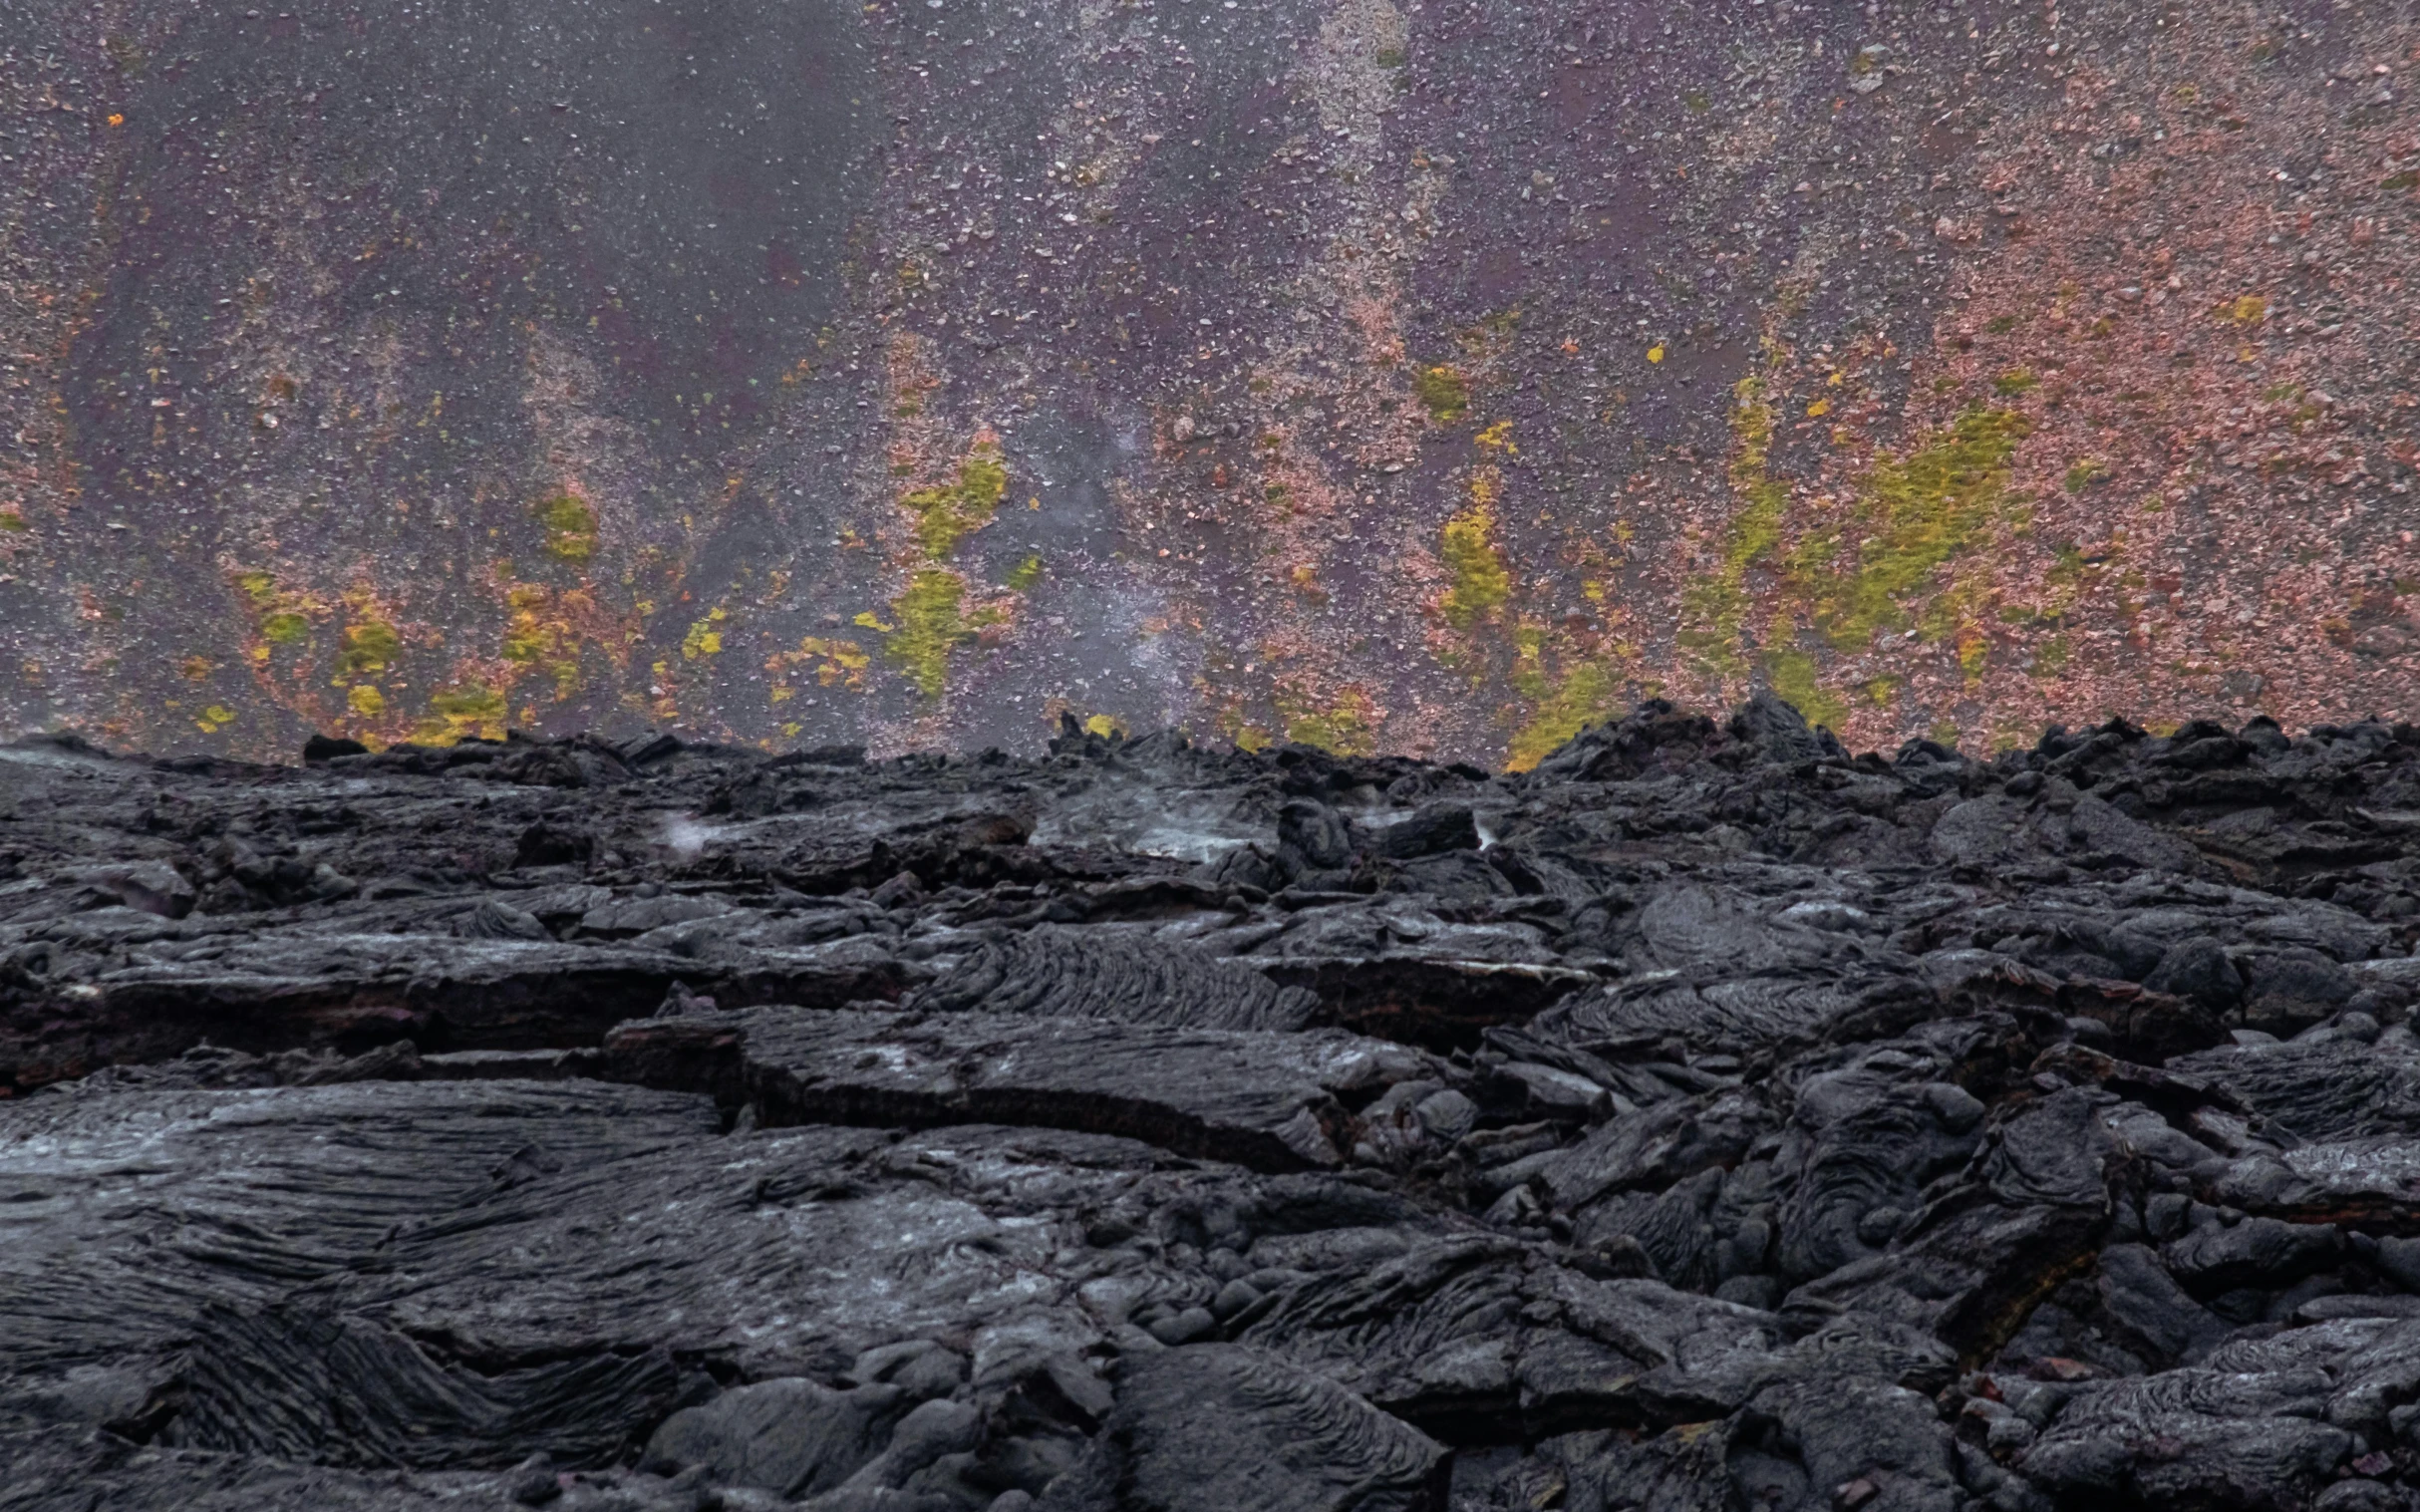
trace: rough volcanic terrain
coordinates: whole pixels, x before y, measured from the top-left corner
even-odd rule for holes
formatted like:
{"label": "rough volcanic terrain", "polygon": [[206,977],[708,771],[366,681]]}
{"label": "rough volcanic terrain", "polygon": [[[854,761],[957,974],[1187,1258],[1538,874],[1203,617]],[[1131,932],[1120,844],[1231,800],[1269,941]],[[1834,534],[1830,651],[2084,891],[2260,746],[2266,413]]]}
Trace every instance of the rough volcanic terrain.
{"label": "rough volcanic terrain", "polygon": [[1039,752],[1059,721],[1521,767],[1646,695],[1723,708],[1766,686],[1863,746],[1926,738],[1981,756],[2056,722],[2420,719],[2420,12],[2410,0],[14,0],[0,8],[0,728],[73,729],[111,748],[284,758],[313,731],[371,743],[674,728],[727,743]]}
{"label": "rough volcanic terrain", "polygon": [[2040,1512],[2109,1508],[2380,1512],[2420,1501],[2420,734],[2409,725],[2062,730],[1984,763],[1924,741],[1857,758],[1767,695],[1720,722],[1650,703],[1512,774],[1285,745],[1258,755],[1066,730],[1043,757],[760,753],[654,739],[313,747],[303,766],[114,756],[68,737],[0,746],[0,1502],[11,1512],[289,1508],[892,1512]]}

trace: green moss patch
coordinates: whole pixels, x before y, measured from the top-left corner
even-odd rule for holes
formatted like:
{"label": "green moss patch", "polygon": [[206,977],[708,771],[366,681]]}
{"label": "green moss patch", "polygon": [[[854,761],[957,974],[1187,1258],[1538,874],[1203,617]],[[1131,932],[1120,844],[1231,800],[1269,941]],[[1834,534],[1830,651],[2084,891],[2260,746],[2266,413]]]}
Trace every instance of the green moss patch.
{"label": "green moss patch", "polygon": [[399,658],[402,648],[400,637],[392,626],[376,620],[366,620],[346,627],[343,633],[343,649],[338,659],[337,670],[341,675],[354,676],[385,670]]}
{"label": "green moss patch", "polygon": [[1813,656],[1799,650],[1777,650],[1767,654],[1763,662],[1770,689],[1798,710],[1810,723],[1838,730],[1845,726],[1849,712],[1847,703],[1820,683],[1818,666]]}
{"label": "green moss patch", "polygon": [[575,495],[564,493],[546,499],[537,506],[538,517],[545,532],[544,549],[558,558],[573,561],[585,560],[593,555],[598,544],[597,519],[594,511],[586,502]]}
{"label": "green moss patch", "polygon": [[1904,601],[1930,585],[1937,569],[1983,540],[1993,527],[2015,448],[2030,429],[2024,417],[2008,410],[1970,409],[1904,457],[1884,454],[1875,463],[1862,513],[1863,530],[1854,567],[1814,599],[1816,622],[1831,645],[1848,650],[1865,648],[1879,631],[1912,623]]}
{"label": "green moss patch", "polygon": [[1450,366],[1437,365],[1415,369],[1413,380],[1415,396],[1438,425],[1450,425],[1462,419],[1468,412],[1470,401],[1468,385],[1462,375]]}
{"label": "green moss patch", "polygon": [[414,739],[425,744],[449,744],[468,736],[501,739],[508,710],[502,690],[477,683],[461,683],[439,691],[431,699],[432,715],[415,726]]}

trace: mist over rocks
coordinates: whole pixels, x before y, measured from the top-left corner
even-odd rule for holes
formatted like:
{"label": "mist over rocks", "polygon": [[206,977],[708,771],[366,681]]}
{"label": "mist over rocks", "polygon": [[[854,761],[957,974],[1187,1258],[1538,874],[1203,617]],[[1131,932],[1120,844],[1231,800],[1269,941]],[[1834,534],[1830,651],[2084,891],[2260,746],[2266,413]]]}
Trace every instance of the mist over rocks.
{"label": "mist over rocks", "polygon": [[1719,719],[1656,703],[1582,733],[1520,775],[1284,746],[1256,754],[1066,728],[1045,756],[761,753],[655,736],[357,750],[317,743],[299,766],[113,756],[69,737],[0,746],[0,1503],[11,1508],[813,1508],[820,1512],[1460,1512],[1785,1509],[2410,1508],[2420,1496],[2420,733],[2408,725],[2061,730],[1982,761],[1926,742],[1861,756],[1768,694]]}

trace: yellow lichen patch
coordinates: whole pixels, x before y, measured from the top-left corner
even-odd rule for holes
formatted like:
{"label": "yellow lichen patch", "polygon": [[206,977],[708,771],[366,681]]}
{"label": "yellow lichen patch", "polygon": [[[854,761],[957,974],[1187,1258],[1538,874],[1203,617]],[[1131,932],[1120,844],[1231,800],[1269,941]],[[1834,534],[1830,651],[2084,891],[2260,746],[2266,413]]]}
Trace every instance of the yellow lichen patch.
{"label": "yellow lichen patch", "polygon": [[350,689],[347,698],[348,707],[354,715],[373,720],[383,714],[386,706],[384,697],[380,689],[374,685],[362,684]]}
{"label": "yellow lichen patch", "polygon": [[1988,655],[1989,645],[1987,638],[1979,626],[1969,623],[1960,624],[1955,637],[1955,644],[1958,660],[1965,679],[1970,685],[1978,683]]}
{"label": "yellow lichen patch", "polygon": [[1486,427],[1474,435],[1473,439],[1479,446],[1517,455],[1520,449],[1510,440],[1513,426],[1512,420],[1504,419]]}
{"label": "yellow lichen patch", "polygon": [[958,465],[956,479],[952,483],[908,491],[900,500],[913,519],[913,533],[927,561],[938,564],[946,560],[962,537],[989,524],[1006,490],[1008,475],[996,439],[981,435]]}
{"label": "yellow lichen patch", "polygon": [[[1246,701],[1240,694],[1229,692],[1216,700],[1211,716],[1212,727],[1220,735],[1246,753],[1256,753],[1272,745],[1275,739],[1266,729],[1252,722],[1246,708]],[[1209,683],[1197,679],[1195,687],[1207,696],[1212,692]],[[1220,655],[1213,651],[1212,660],[1217,661]]]}
{"label": "yellow lichen patch", "polygon": [[208,659],[198,655],[186,657],[179,665],[178,670],[180,675],[188,681],[199,682],[207,679],[215,667]]}
{"label": "yellow lichen patch", "polygon": [[2270,304],[2266,296],[2247,294],[2220,304],[2217,313],[2222,320],[2244,327],[2256,325],[2266,319]]}
{"label": "yellow lichen patch", "polygon": [[861,690],[865,685],[865,674],[870,662],[869,656],[857,641],[810,636],[801,639],[796,650],[777,653],[765,663],[766,670],[779,676],[793,669],[808,669],[821,687],[839,686],[852,690]]}
{"label": "yellow lichen patch", "polygon": [[1036,553],[1029,555],[1011,572],[1004,585],[1009,591],[1022,593],[1029,591],[1042,576],[1043,566],[1041,556]]}
{"label": "yellow lichen patch", "polygon": [[1569,668],[1550,686],[1543,686],[1534,713],[1513,735],[1507,754],[1507,769],[1525,772],[1588,726],[1618,715],[1623,697],[1612,670],[1597,660],[1580,660]]}
{"label": "yellow lichen patch", "polygon": [[1702,670],[1726,681],[1745,672],[1739,648],[1749,606],[1745,580],[1748,569],[1764,559],[1779,544],[1789,496],[1788,484],[1769,476],[1768,463],[1774,417],[1760,378],[1751,375],[1736,384],[1731,419],[1735,446],[1726,475],[1739,506],[1726,527],[1715,563],[1684,586],[1681,597],[1682,625],[1676,643]]}
{"label": "yellow lichen patch", "polygon": [[1088,734],[1105,739],[1114,737],[1121,738],[1128,734],[1123,722],[1111,716],[1103,714],[1094,714],[1082,721],[1082,729]]}
{"label": "yellow lichen patch", "polygon": [[694,660],[719,654],[724,647],[720,626],[728,617],[728,610],[718,607],[710,612],[708,616],[692,623],[680,647],[684,660]]}
{"label": "yellow lichen patch", "polygon": [[1849,712],[1846,702],[1821,685],[1816,659],[1804,652],[1786,649],[1769,652],[1764,659],[1765,674],[1771,690],[1793,706],[1812,724],[1837,730],[1845,727]]}
{"label": "yellow lichen patch", "polygon": [[538,584],[510,583],[504,591],[508,616],[499,648],[502,659],[518,672],[524,669],[539,670],[555,679],[557,700],[569,698],[580,684],[579,650],[580,636],[572,620],[594,609],[584,590],[558,595]]}
{"label": "yellow lichen patch", "polygon": [[1446,521],[1440,532],[1440,555],[1452,579],[1438,603],[1438,610],[1457,631],[1467,631],[1482,618],[1492,615],[1509,597],[1510,575],[1503,555],[1494,538],[1495,516],[1475,478],[1473,492],[1482,500]]}
{"label": "yellow lichen patch", "polygon": [[544,547],[550,554],[569,561],[585,560],[594,554],[598,541],[597,516],[587,502],[576,494],[565,492],[544,499],[535,508],[545,532]]}
{"label": "yellow lichen patch", "polygon": [[206,734],[213,734],[236,720],[236,714],[220,705],[212,704],[201,713],[194,723]]}
{"label": "yellow lichen patch", "polygon": [[950,657],[958,646],[972,639],[976,632],[964,614],[965,582],[959,573],[945,568],[933,567],[914,572],[906,589],[890,604],[897,628],[875,626],[887,630],[885,654],[906,673],[925,699],[938,700],[946,689]]}

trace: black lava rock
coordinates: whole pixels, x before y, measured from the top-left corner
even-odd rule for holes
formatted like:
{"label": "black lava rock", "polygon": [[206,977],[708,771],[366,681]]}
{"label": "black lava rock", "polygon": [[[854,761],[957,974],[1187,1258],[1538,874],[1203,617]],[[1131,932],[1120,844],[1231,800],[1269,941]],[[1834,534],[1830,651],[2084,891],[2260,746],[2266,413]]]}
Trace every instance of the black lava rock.
{"label": "black lava rock", "polygon": [[1045,760],[760,754],[654,739],[311,752],[301,768],[144,762],[60,740],[0,750],[0,1445],[13,1505],[429,1507],[1076,1509],[1964,1508],[2402,1506],[2419,1490],[2420,1037],[2406,1019],[2420,988],[2420,830],[2392,817],[2420,774],[2420,738],[2372,725],[2310,739],[2192,726],[2164,743],[2120,722],[1984,766],[1928,743],[1856,759],[1768,698],[1720,722],[1656,704],[1579,736],[1525,775],[1069,732]]}

